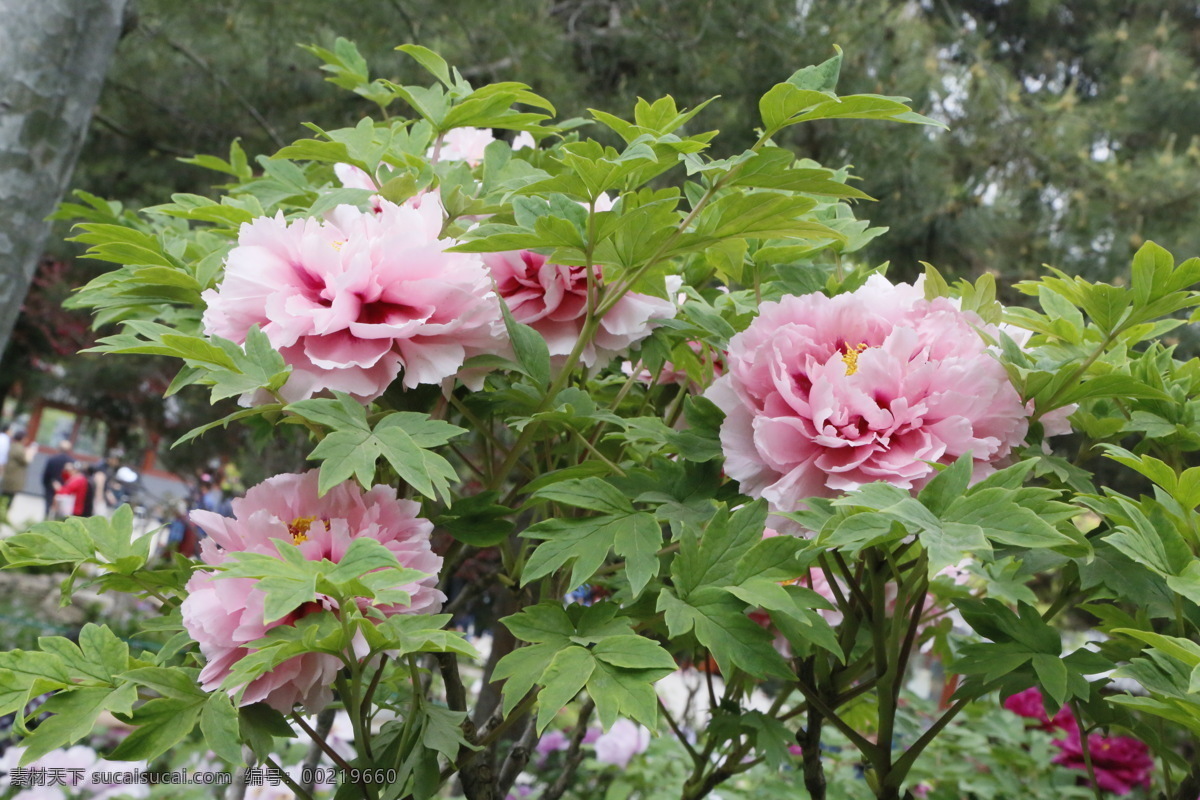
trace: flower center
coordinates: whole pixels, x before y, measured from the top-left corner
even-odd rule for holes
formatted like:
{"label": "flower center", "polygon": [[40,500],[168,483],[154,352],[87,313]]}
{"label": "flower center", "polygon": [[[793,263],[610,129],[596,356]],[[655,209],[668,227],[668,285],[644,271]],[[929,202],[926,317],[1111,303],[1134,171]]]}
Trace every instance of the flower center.
{"label": "flower center", "polygon": [[293,544],[299,545],[303,542],[308,541],[308,533],[312,524],[318,518],[314,517],[299,517],[288,524],[288,532],[292,535]]}
{"label": "flower center", "polygon": [[868,344],[860,342],[859,344],[851,346],[847,344],[842,356],[842,360],[846,366],[846,370],[845,374],[848,376],[855,374],[858,369],[858,355],[868,348]]}

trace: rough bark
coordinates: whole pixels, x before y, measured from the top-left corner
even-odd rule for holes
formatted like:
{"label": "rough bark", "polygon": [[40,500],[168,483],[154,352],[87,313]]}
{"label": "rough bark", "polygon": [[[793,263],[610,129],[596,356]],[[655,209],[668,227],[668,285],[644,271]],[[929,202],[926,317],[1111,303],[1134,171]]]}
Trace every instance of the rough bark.
{"label": "rough bark", "polygon": [[67,187],[122,26],[125,0],[0,0],[0,354],[4,351],[44,245],[49,226],[45,219],[56,207]]}

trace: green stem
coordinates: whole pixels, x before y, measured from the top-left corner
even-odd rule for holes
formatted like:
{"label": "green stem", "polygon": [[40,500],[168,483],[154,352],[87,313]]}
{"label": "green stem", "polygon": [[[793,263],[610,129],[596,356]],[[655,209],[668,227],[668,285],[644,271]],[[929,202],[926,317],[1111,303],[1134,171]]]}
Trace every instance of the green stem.
{"label": "green stem", "polygon": [[688,753],[696,767],[701,766],[703,762],[700,760],[700,756],[687,739],[684,733],[679,725],[672,716],[666,707],[660,696],[657,700],[660,710],[664,718],[680,743]]}
{"label": "green stem", "polygon": [[[352,678],[348,686],[345,676],[339,674],[335,681],[335,685],[351,721],[356,745],[360,752],[373,762],[373,756],[370,749],[369,735],[364,725],[360,712],[361,706],[359,689],[361,688],[361,668],[351,668]],[[364,797],[368,800],[377,800],[378,794],[373,785],[359,779],[357,783]],[[354,667],[358,667],[357,661],[353,661]]]}
{"label": "green stem", "polygon": [[1073,387],[1077,380],[1081,378],[1095,361],[1102,356],[1119,334],[1120,329],[1105,336],[1099,346],[1074,371],[1069,378],[1045,403],[1043,409],[1038,409],[1030,419],[1030,423],[1037,422],[1046,412],[1056,409],[1059,399]]}
{"label": "green stem", "polygon": [[573,427],[567,427],[567,429],[584,447],[588,452],[607,466],[614,472],[622,477],[626,477],[626,472],[619,466],[605,456],[581,433]]}
{"label": "green stem", "polygon": [[[892,770],[892,749],[899,685],[897,673],[898,657],[890,646],[889,616],[885,613],[886,603],[886,574],[875,549],[871,548],[867,553],[872,596],[870,626],[876,673],[878,677],[877,689],[878,729],[877,742],[879,747],[877,759],[872,759],[872,765],[883,786]],[[901,596],[904,587],[897,581],[896,608],[902,607],[908,598]]]}
{"label": "green stem", "polygon": [[388,661],[388,655],[385,653],[381,655],[379,665],[372,677],[360,706],[360,713],[364,719],[369,720],[372,715],[372,701]]}
{"label": "green stem", "polygon": [[502,720],[477,742],[482,747],[487,747],[500,738],[506,730],[532,708],[536,701],[537,694],[531,692]]}
{"label": "green stem", "polygon": [[346,772],[352,769],[349,763],[335,750],[329,745],[325,738],[319,735],[304,719],[300,714],[293,712],[291,716],[293,722],[305,732],[313,742],[317,744],[324,753],[329,756],[333,763]]}
{"label": "green stem", "polygon": [[816,689],[807,685],[803,679],[797,676],[796,685],[806,699],[810,707],[813,707],[855,745],[872,764],[879,760],[880,746],[871,742],[860,734],[840,717],[836,713],[819,695]]}
{"label": "green stem", "polygon": [[[1088,778],[1096,800],[1104,800],[1102,791],[1097,781],[1093,761],[1091,756],[1088,730],[1080,725],[1079,736],[1081,750]],[[1082,720],[1076,703],[1072,701],[1070,705],[1076,720]]]}
{"label": "green stem", "polygon": [[887,777],[888,781],[894,781],[894,785],[898,787],[921,753],[946,726],[970,703],[977,699],[977,695],[963,697],[958,700],[915,741],[895,762],[891,774]]}
{"label": "green stem", "polygon": [[313,800],[311,793],[306,790],[295,781],[271,756],[267,756],[264,760],[267,766],[274,770],[282,780],[300,800]]}

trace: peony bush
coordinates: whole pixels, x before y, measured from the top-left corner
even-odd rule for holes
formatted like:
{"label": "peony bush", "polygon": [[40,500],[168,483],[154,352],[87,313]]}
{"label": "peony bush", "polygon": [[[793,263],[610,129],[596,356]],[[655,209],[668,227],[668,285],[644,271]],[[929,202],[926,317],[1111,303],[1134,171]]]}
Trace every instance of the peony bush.
{"label": "peony bush", "polygon": [[134,644],[102,625],[0,655],[0,714],[14,714],[22,767],[78,745],[104,719],[126,730],[102,755],[165,770],[178,753],[241,775],[278,774],[278,796],[396,798],[620,795],[692,799],[802,783],[810,798],[1014,796],[1025,788],[1071,796],[1139,793],[1192,800],[1199,794],[1200,698],[1200,472],[1195,414],[1200,373],[1176,338],[1199,302],[1200,264],[1145,243],[1122,286],[1090,282],[1055,271],[1002,292],[989,273],[951,283],[934,267],[892,279],[860,253],[880,231],[855,218],[867,199],[845,170],[824,168],[787,150],[792,128],[820,121],[933,125],[899,97],[836,94],[841,56],[799,70],[762,96],[751,148],[717,158],[702,109],[680,110],[672,98],[638,102],[630,118],[595,110],[589,123],[553,121],[553,104],[515,81],[475,87],[427,48],[399,47],[434,79],[430,87],[373,79],[350,42],[315,49],[332,81],[380,107],[354,127],[323,131],[251,162],[240,148],[190,161],[224,175],[214,198],[182,194],[137,213],[85,194],[63,208],[92,257],[116,265],[74,295],[106,331],[97,352],[172,355],[182,366],[168,393],[207,390],[214,404],[237,397],[239,408],[181,438],[220,437],[229,425],[253,425],[265,442],[286,425],[310,436],[309,462],[251,488],[228,516],[193,514],[206,536],[199,560],[153,553],[125,507],[112,516],[44,524],[0,542],[5,567],[65,569],[64,598],[82,583],[149,604]]}

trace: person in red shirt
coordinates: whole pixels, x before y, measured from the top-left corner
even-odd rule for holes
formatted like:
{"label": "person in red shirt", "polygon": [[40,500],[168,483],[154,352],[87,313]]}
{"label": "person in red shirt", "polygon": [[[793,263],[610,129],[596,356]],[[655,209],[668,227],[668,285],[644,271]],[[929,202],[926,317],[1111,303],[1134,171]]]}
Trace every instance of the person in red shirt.
{"label": "person in red shirt", "polygon": [[[66,516],[68,512],[76,516],[83,514],[88,486],[87,476],[80,470],[78,463],[70,462],[64,468],[62,474],[62,484],[56,493],[56,506],[60,515]],[[73,504],[63,498],[73,497]]]}

